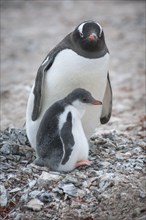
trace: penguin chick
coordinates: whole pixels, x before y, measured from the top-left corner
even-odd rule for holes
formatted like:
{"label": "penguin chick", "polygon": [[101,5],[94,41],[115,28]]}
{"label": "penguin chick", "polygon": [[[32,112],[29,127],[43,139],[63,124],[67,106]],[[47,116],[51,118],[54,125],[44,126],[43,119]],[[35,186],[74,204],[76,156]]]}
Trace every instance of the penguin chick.
{"label": "penguin chick", "polygon": [[82,165],[86,165],[90,163],[87,159],[88,159],[89,147],[88,142],[86,137],[82,126],[81,119],[83,116],[87,105],[101,105],[102,103],[96,100],[92,97],[91,93],[84,89],[79,88],[76,89],[63,99],[56,102],[46,111],[38,129],[36,140],[36,145],[37,159],[33,162],[37,165],[41,166],[45,166],[55,171],[65,171],[65,172],[73,170],[74,168]]}

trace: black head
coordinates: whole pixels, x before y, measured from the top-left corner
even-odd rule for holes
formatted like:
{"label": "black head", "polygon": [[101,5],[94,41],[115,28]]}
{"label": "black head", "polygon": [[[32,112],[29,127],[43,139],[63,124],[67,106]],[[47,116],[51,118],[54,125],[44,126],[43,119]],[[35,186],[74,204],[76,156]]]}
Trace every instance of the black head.
{"label": "black head", "polygon": [[77,27],[73,32],[73,40],[77,46],[82,48],[84,50],[89,52],[93,52],[101,50],[105,47],[104,35],[102,27],[101,28],[100,24],[96,23],[93,21],[86,21],[77,26]]}
{"label": "black head", "polygon": [[78,88],[74,90],[66,97],[67,102],[71,104],[73,104],[77,101],[79,103],[89,104],[96,105],[102,105],[102,102],[98,101],[99,100],[94,99],[90,92],[86,90],[81,88]]}

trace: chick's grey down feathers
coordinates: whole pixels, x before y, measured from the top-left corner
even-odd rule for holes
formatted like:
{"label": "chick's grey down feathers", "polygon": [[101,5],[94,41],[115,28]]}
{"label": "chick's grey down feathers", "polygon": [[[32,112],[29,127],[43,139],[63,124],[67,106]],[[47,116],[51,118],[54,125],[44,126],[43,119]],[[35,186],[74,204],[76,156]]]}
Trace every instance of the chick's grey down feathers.
{"label": "chick's grey down feathers", "polygon": [[[101,105],[102,103],[96,100],[92,97],[91,93],[83,89],[79,88],[78,88],[71,93],[63,99],[56,102],[46,111],[42,120],[39,127],[37,134],[36,148],[37,152],[37,158],[34,163],[37,165],[49,167],[52,170],[58,170],[59,164],[64,165],[67,163],[71,155],[75,142],[72,131],[73,127],[72,120],[72,112],[70,111],[68,112],[64,123],[61,128],[61,130],[59,127],[60,117],[64,112],[68,106],[72,106],[77,99],[80,103],[91,104],[95,105],[95,103]],[[79,120],[75,118],[74,118],[74,120]]]}

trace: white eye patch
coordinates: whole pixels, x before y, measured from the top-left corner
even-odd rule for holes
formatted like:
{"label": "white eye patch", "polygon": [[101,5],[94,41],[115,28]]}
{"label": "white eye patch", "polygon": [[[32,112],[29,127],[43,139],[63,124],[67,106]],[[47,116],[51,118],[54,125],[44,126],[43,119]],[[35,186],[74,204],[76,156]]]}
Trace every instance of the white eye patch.
{"label": "white eye patch", "polygon": [[[83,28],[85,24],[89,22],[89,21],[82,23],[78,28],[79,33],[82,34],[83,34]],[[99,26],[100,30],[99,36],[100,38],[103,30],[100,24],[98,23],[96,24]]]}
{"label": "white eye patch", "polygon": [[82,35],[83,33],[83,27],[85,23],[88,23],[86,22],[82,23],[78,28],[78,30]]}
{"label": "white eye patch", "polygon": [[102,32],[103,30],[100,24],[98,23],[97,23],[100,29],[99,37],[101,37]]}

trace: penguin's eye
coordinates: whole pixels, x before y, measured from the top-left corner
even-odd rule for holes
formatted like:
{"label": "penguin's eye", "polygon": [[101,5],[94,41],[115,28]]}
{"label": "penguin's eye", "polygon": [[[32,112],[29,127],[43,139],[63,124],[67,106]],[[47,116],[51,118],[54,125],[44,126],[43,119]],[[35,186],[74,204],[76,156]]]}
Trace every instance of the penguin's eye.
{"label": "penguin's eye", "polygon": [[83,102],[87,102],[87,99],[85,98],[83,98]]}
{"label": "penguin's eye", "polygon": [[83,38],[84,37],[83,33],[80,33],[80,37]]}

